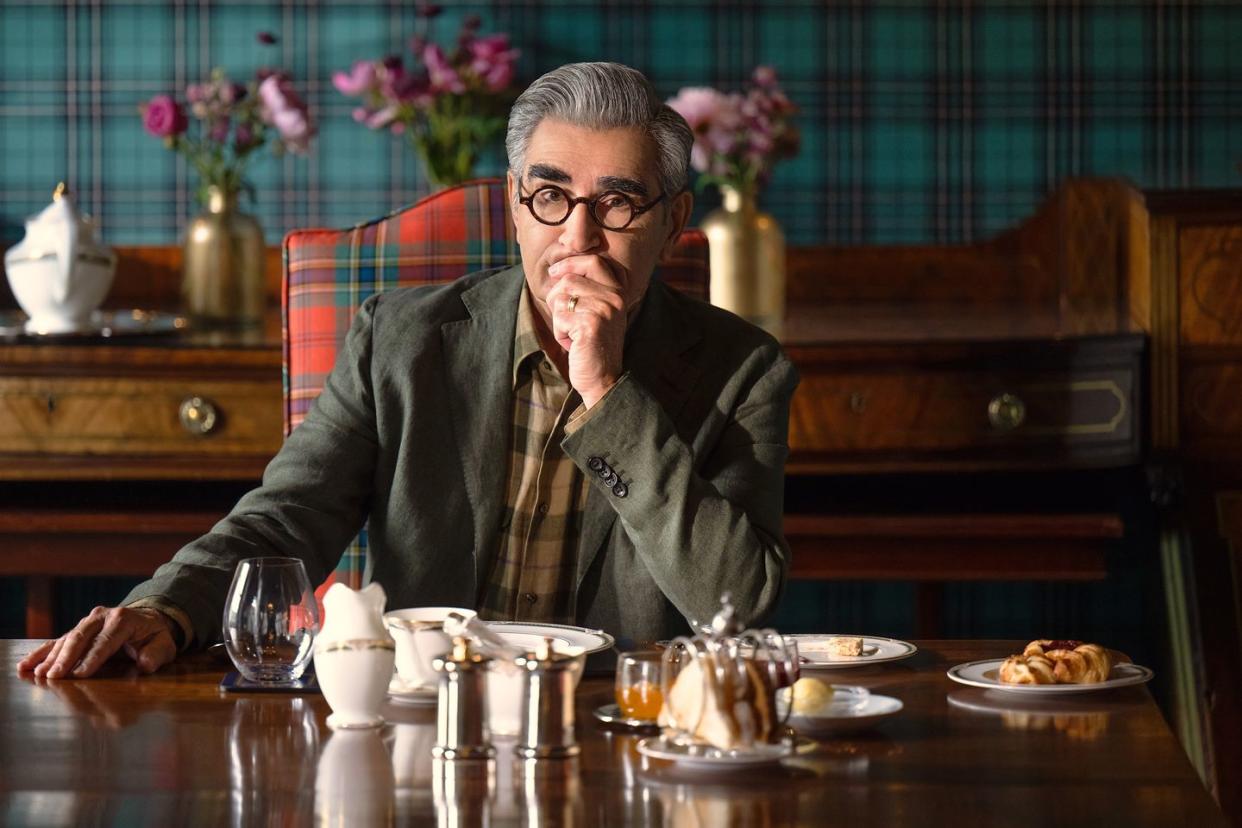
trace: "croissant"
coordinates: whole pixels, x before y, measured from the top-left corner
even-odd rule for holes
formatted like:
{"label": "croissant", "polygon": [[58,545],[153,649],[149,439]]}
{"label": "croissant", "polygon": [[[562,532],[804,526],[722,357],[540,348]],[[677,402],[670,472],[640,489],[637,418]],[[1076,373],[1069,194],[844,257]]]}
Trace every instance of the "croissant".
{"label": "croissant", "polygon": [[999,677],[1001,682],[1009,684],[1031,685],[1036,684],[1057,684],[1053,663],[1048,659],[1040,655],[1027,656],[1023,655],[1014,655],[1006,659],[1002,664],[999,670]]}
{"label": "croissant", "polygon": [[[1000,677],[1002,682],[1019,684],[1040,683],[1085,684],[1099,683],[1108,680],[1114,662],[1109,651],[1099,645],[1073,640],[1034,640],[1027,645],[1021,656],[1012,656],[1002,665]],[[1040,676],[1044,675],[1043,664],[1051,669],[1052,681],[1020,681],[1026,675],[1018,666],[1029,666],[1036,659],[1040,664]],[[1006,671],[1005,667],[1012,661],[1016,663]],[[1007,674],[1014,678],[1007,679]]]}

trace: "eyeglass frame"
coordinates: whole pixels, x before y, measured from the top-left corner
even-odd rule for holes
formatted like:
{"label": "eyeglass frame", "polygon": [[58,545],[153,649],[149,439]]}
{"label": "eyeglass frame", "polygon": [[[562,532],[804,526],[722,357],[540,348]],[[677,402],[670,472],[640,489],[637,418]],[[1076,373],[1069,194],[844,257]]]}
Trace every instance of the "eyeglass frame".
{"label": "eyeglass frame", "polygon": [[[559,226],[567,222],[579,204],[586,204],[588,214],[594,223],[603,229],[618,232],[629,228],[638,217],[649,211],[667,198],[667,192],[663,192],[647,204],[636,203],[629,194],[615,189],[607,190],[593,197],[574,197],[563,188],[553,184],[545,184],[536,188],[528,195],[522,196],[520,192],[520,183],[518,202],[526,207],[534,219],[545,226]],[[595,206],[600,200],[609,195],[619,195],[632,205],[632,211],[629,220],[621,227],[610,227],[603,224],[595,214]],[[560,193],[568,200],[565,214],[558,222],[547,221],[536,214],[532,203],[534,198],[539,192],[550,189]]]}

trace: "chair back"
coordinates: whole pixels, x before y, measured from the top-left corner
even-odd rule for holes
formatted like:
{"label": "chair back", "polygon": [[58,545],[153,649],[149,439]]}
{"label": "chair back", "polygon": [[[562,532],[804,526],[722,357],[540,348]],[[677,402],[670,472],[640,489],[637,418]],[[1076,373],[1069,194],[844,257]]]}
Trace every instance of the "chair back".
{"label": "chair back", "polygon": [[[283,243],[282,318],[284,427],[286,436],[300,423],[323,386],[359,306],[374,293],[398,287],[450,282],[471,272],[520,262],[503,179],[483,179],[450,187],[385,216],[344,230],[308,229],[290,231]],[[709,286],[707,237],[697,229],[683,231],[671,257],[659,269],[656,277],[690,295],[706,300]],[[357,589],[365,579],[365,529],[341,560],[334,577]]]}

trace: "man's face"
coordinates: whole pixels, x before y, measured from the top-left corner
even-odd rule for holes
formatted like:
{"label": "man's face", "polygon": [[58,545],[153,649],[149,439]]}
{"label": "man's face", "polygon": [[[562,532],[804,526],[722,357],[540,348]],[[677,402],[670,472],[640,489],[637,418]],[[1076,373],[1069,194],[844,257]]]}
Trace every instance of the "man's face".
{"label": "man's face", "polygon": [[689,215],[692,198],[685,192],[638,215],[627,228],[618,231],[602,229],[590,215],[587,204],[577,204],[563,224],[550,226],[537,221],[525,205],[517,204],[517,196],[528,196],[541,186],[555,184],[572,197],[593,197],[609,190],[624,192],[638,205],[645,205],[662,194],[657,174],[657,151],[647,134],[638,128],[594,130],[547,118],[537,126],[528,144],[522,182],[516,181],[511,171],[508,180],[510,202],[526,278],[541,317],[550,319],[546,298],[557,277],[549,275],[548,268],[568,256],[597,255],[618,281],[627,309],[633,309],[642,300],[657,262],[671,248]]}

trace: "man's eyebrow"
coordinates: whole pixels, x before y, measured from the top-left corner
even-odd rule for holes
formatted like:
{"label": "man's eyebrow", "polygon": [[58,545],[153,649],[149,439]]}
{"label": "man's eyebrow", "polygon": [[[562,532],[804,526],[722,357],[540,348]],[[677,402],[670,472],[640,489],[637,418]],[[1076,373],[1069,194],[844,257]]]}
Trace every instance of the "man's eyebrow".
{"label": "man's eyebrow", "polygon": [[606,191],[613,190],[645,198],[649,193],[648,188],[642,181],[625,177],[605,176],[597,179],[597,185],[600,191]]}
{"label": "man's eyebrow", "polygon": [[572,177],[567,173],[560,169],[550,165],[536,163],[529,166],[527,172],[527,179],[537,178],[558,183],[572,183]]}

